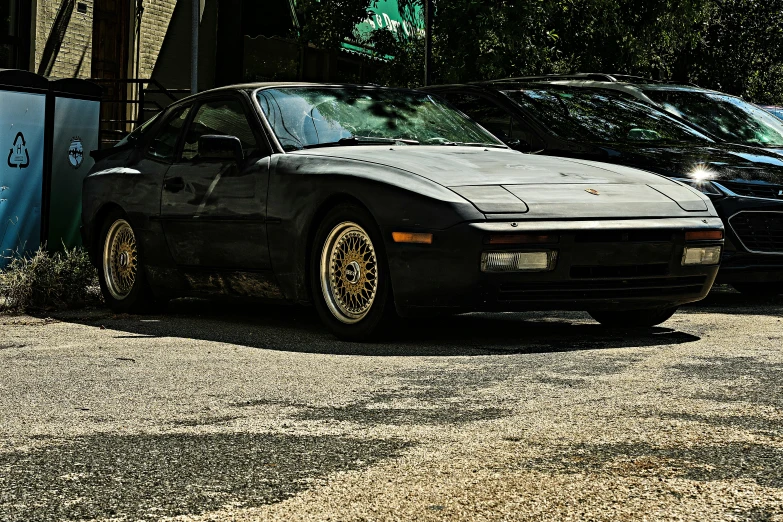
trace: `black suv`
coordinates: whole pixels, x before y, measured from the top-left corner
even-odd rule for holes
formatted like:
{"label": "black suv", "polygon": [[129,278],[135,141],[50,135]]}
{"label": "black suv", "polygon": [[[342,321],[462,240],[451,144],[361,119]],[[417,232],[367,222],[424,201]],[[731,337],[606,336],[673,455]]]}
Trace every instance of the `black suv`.
{"label": "black suv", "polygon": [[741,292],[758,295],[773,295],[783,293],[783,157],[754,147],[721,143],[702,130],[627,93],[597,85],[590,79],[523,78],[480,83],[430,87],[426,89],[445,98],[513,148],[525,152],[607,162],[643,169],[670,177],[687,184],[710,196],[726,226],[727,240],[718,281],[731,284]]}

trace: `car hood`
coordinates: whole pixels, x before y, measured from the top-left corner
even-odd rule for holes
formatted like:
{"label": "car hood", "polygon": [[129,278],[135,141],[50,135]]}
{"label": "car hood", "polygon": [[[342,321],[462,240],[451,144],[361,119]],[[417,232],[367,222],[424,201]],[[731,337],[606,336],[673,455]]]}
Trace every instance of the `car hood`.
{"label": "car hood", "polygon": [[491,148],[438,146],[356,146],[315,149],[294,153],[352,160],[401,169],[418,175],[453,190],[486,214],[528,214],[532,217],[561,217],[584,218],[613,217],[665,217],[680,216],[687,212],[714,212],[708,200],[695,190],[652,173],[616,165],[588,161],[523,154],[515,151]]}
{"label": "car hood", "polygon": [[641,168],[669,176],[685,178],[703,178],[705,170],[709,171],[709,179],[717,181],[756,181],[778,184],[783,183],[783,156],[769,150],[739,145],[715,144],[706,146],[690,145],[651,146],[625,144],[616,144],[609,146],[603,145],[599,146],[610,162]]}

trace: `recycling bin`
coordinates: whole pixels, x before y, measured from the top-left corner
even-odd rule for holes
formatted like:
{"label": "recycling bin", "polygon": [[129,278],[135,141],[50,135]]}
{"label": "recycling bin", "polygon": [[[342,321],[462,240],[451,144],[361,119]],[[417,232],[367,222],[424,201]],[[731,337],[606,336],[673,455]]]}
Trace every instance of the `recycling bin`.
{"label": "recycling bin", "polygon": [[81,218],[81,196],[83,179],[95,163],[89,152],[99,148],[99,136],[101,88],[94,83],[76,79],[60,79],[49,81],[49,125],[47,130],[51,133],[51,149],[47,161],[49,169],[44,176],[44,217],[42,233],[50,251],[66,247],[70,248],[82,244],[79,229]]}
{"label": "recycling bin", "polygon": [[75,79],[49,79],[24,70],[0,70],[0,269],[4,268],[14,255],[35,251],[43,243],[53,250],[80,245],[81,190],[83,179],[94,163],[88,152],[98,148],[101,88],[91,82]]}
{"label": "recycling bin", "polygon": [[43,199],[46,105],[49,88],[48,80],[32,73],[15,70],[0,70],[0,172],[0,268],[5,267],[16,252],[28,252],[38,249],[42,238],[42,215]]}

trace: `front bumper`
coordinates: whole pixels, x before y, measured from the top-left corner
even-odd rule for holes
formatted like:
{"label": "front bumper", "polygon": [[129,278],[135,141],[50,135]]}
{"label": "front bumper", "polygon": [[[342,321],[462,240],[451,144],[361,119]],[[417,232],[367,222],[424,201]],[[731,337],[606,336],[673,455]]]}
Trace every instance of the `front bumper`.
{"label": "front bumper", "polygon": [[[718,272],[718,266],[682,266],[686,230],[723,228],[719,218],[673,218],[628,220],[465,223],[444,231],[434,231],[432,245],[420,245],[388,243],[387,250],[397,311],[404,316],[477,311],[560,310],[620,310],[677,306],[702,299],[708,294]],[[481,253],[488,251],[535,251],[544,248],[558,250],[555,270],[545,272],[483,273],[480,268]],[[510,234],[529,233],[558,236],[557,242],[543,245],[486,245],[485,240],[491,234]],[[698,245],[715,245],[723,242],[710,241]],[[390,238],[391,230],[383,232]]]}
{"label": "front bumper", "polygon": [[[764,282],[783,281],[783,231],[778,224],[770,228],[769,219],[756,219],[768,215],[783,224],[783,200],[773,200],[760,198],[736,196],[726,196],[712,200],[726,227],[726,242],[720,271],[717,279],[718,283],[749,282]],[[777,242],[770,242],[770,238]]]}

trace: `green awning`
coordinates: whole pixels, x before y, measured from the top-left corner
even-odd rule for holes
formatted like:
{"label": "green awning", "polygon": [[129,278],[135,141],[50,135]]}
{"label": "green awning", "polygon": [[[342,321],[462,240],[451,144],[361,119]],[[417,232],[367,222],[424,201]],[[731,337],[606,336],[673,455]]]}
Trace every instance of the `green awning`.
{"label": "green awning", "polygon": [[[364,21],[358,24],[356,28],[360,41],[347,40],[341,45],[346,51],[363,54],[372,54],[372,47],[362,42],[375,31],[386,30],[402,35],[407,38],[416,38],[424,36],[425,29],[422,9],[417,5],[408,10],[401,10],[397,0],[378,0],[376,5],[370,7],[370,16]],[[298,27],[295,12],[296,0],[290,0],[294,24]],[[394,57],[386,56],[388,60]]]}

